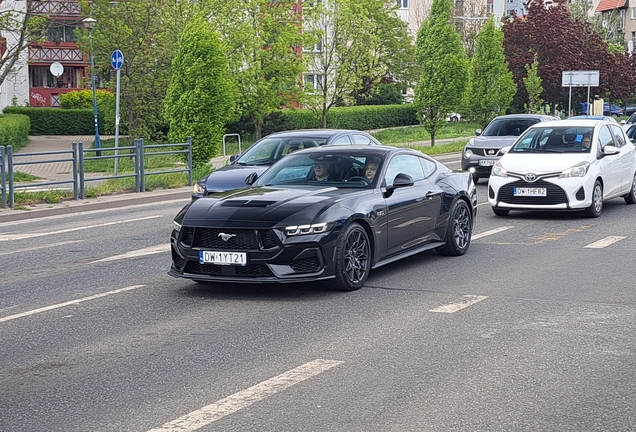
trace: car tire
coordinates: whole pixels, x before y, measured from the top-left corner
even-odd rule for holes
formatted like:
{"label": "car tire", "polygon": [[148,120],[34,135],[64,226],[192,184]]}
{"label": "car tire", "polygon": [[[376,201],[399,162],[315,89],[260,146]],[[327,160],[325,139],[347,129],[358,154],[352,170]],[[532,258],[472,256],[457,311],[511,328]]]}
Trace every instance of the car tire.
{"label": "car tire", "polygon": [[336,247],[335,270],[335,278],[327,282],[331,288],[341,291],[351,291],[356,290],[362,287],[366,281],[371,267],[371,245],[367,234],[363,227],[359,224],[354,222],[345,227],[338,238]]}
{"label": "car tire", "polygon": [[591,218],[596,218],[600,216],[602,212],[603,208],[603,189],[601,184],[599,180],[596,180],[592,192],[592,202],[590,206],[584,210],[585,216]]}
{"label": "car tire", "polygon": [[501,209],[493,207],[491,207],[494,214],[498,216],[506,216],[508,215],[510,210],[505,209]]}
{"label": "car tire", "polygon": [[636,204],[636,175],[635,173],[631,186],[630,191],[624,198],[626,203],[629,204]]}
{"label": "car tire", "polygon": [[451,210],[446,232],[446,244],[435,249],[440,255],[451,256],[459,256],[464,254],[468,249],[471,240],[473,223],[471,210],[468,204],[463,200],[459,199],[454,204]]}

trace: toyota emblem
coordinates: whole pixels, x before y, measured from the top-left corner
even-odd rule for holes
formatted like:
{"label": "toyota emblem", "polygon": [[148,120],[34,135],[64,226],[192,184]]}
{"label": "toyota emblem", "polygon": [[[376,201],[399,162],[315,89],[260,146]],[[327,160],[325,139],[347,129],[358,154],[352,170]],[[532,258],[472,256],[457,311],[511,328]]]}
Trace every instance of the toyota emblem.
{"label": "toyota emblem", "polygon": [[526,174],[524,178],[527,182],[532,182],[536,180],[537,176],[535,174],[531,173],[530,174]]}

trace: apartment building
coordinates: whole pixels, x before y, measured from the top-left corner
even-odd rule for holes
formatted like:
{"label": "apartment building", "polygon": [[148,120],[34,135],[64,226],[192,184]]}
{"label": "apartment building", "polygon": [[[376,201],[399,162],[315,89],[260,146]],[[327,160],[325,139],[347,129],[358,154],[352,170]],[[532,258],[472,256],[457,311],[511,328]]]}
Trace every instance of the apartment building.
{"label": "apartment building", "polygon": [[[22,0],[0,1],[0,11],[9,9],[26,13],[28,6],[32,15],[49,17],[45,40],[38,42],[31,42],[12,71],[0,86],[0,109],[13,104],[43,107],[60,107],[60,95],[70,91],[84,89],[90,87],[90,68],[89,57],[78,48],[75,29],[83,27],[79,2],[68,0]],[[5,40],[8,48],[15,44],[19,35],[9,33],[0,35]],[[55,76],[50,70],[53,63],[62,64],[63,70],[59,76]],[[53,70],[60,71],[59,67]]]}

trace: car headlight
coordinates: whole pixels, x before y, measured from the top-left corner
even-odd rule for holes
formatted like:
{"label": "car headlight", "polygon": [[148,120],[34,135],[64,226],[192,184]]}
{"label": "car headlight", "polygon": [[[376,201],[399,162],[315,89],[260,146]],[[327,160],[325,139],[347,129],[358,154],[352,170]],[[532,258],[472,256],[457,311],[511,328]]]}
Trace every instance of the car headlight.
{"label": "car headlight", "polygon": [[466,158],[466,159],[471,157],[473,153],[470,149],[465,149],[464,152],[464,158]]}
{"label": "car headlight", "polygon": [[507,176],[507,171],[504,169],[498,163],[492,167],[491,176],[502,177],[506,178]]}
{"label": "car headlight", "polygon": [[193,192],[191,192],[195,195],[205,195],[205,188],[200,184],[196,183],[193,187]]}
{"label": "car headlight", "polygon": [[180,232],[180,231],[182,227],[183,226],[179,223],[175,221],[173,221],[175,231]]}
{"label": "car headlight", "polygon": [[563,171],[559,177],[560,178],[583,177],[586,175],[590,165],[589,162],[583,162],[578,164]]}
{"label": "car headlight", "polygon": [[330,228],[330,224],[326,223],[319,223],[317,224],[307,225],[291,226],[285,227],[284,231],[287,236],[303,235],[310,234],[322,233],[326,232]]}

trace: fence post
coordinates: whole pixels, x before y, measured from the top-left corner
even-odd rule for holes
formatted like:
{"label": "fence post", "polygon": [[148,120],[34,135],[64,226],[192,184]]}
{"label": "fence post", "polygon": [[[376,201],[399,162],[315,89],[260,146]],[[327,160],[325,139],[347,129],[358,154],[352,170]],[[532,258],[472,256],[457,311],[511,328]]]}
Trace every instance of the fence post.
{"label": "fence post", "polygon": [[9,206],[13,209],[15,204],[14,199],[13,171],[13,148],[10,144],[8,147],[7,145],[8,157],[8,168],[9,174],[8,172],[9,186]]}
{"label": "fence post", "polygon": [[139,149],[140,149],[139,153],[140,153],[139,157],[140,175],[140,190],[141,192],[145,192],[145,157],[144,140],[143,138],[139,138]]}
{"label": "fence post", "polygon": [[139,160],[139,153],[138,140],[134,138],[133,143],[134,149],[132,150],[134,157],[134,161],[135,183],[135,189],[138,194],[140,191],[140,183]]}
{"label": "fence post", "polygon": [[2,202],[2,209],[6,209],[7,205],[6,200],[6,181],[5,174],[6,176],[5,165],[5,147],[0,145],[0,182],[2,190],[1,200]]}
{"label": "fence post", "polygon": [[188,168],[189,170],[188,175],[189,181],[188,186],[192,186],[193,181],[193,177],[192,156],[192,137],[188,136],[187,140],[188,148]]}
{"label": "fence post", "polygon": [[85,199],[85,194],[84,171],[84,155],[83,142],[79,142],[78,145],[79,168],[80,195],[81,199]]}
{"label": "fence post", "polygon": [[78,200],[78,181],[77,158],[77,143],[73,142],[72,145],[72,149],[73,159],[72,163],[73,169],[73,186],[74,200]]}

